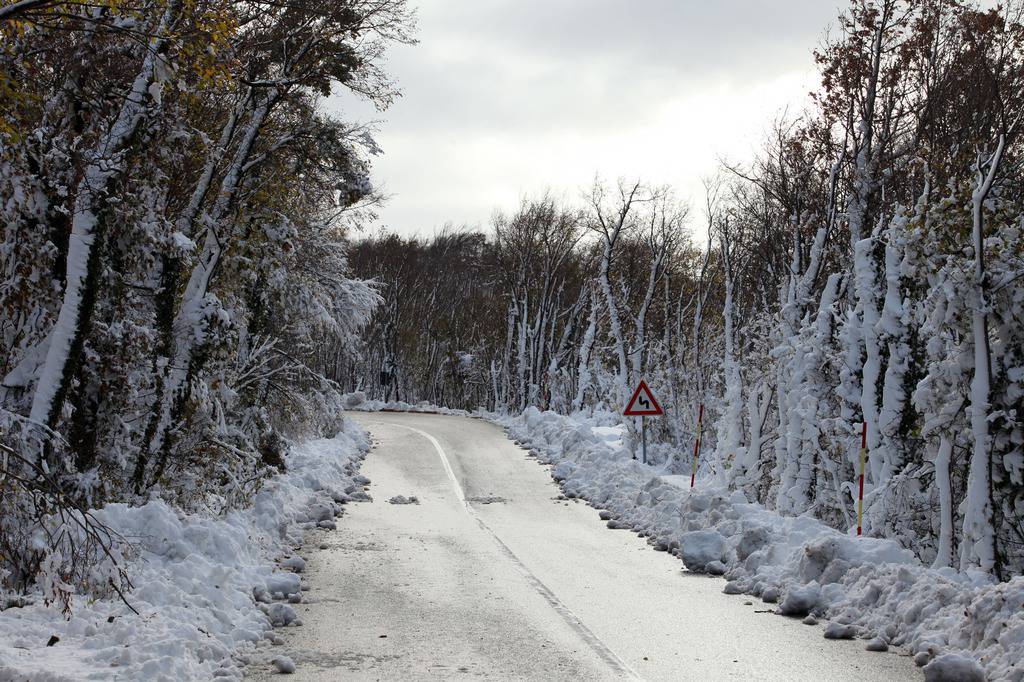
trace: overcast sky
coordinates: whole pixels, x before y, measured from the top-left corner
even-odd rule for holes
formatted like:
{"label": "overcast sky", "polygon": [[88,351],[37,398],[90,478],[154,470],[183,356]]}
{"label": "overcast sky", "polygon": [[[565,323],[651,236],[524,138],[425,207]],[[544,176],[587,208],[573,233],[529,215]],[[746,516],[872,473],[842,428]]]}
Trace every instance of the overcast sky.
{"label": "overcast sky", "polygon": [[787,107],[801,109],[816,81],[812,53],[839,12],[837,0],[424,0],[418,4],[419,45],[391,48],[385,68],[399,83],[404,95],[382,115],[344,99],[330,102],[347,118],[383,120],[376,138],[385,153],[374,161],[374,182],[391,196],[380,217],[384,227],[406,234],[430,234],[445,223],[486,227],[495,209],[514,210],[521,196],[538,194],[548,188],[575,200],[597,173],[610,180],[622,176],[671,185],[698,206],[702,198],[701,177],[714,171],[719,157],[741,162],[749,158],[775,116]]}

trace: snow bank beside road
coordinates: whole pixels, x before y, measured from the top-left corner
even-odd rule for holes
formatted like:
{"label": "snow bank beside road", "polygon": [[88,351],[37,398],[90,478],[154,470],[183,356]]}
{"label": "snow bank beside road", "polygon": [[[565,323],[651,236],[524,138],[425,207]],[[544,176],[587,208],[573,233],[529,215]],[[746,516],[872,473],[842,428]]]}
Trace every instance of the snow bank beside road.
{"label": "snow bank beside road", "polygon": [[453,416],[482,417],[489,417],[494,416],[479,410],[472,413],[462,410],[435,405],[427,401],[423,401],[413,404],[403,401],[392,401],[388,402],[374,399],[368,399],[364,392],[356,391],[342,395],[342,399],[346,409],[351,411],[370,412],[402,412],[432,414],[441,414]]}
{"label": "snow bank beside road", "polygon": [[[778,605],[778,611],[786,615],[823,617],[838,625],[833,631],[842,636],[859,636],[910,649],[929,680],[981,679],[982,668],[990,680],[1024,681],[1024,577],[994,586],[987,577],[926,568],[909,552],[893,541],[847,536],[809,517],[782,517],[746,500],[741,493],[705,487],[690,490],[688,477],[659,476],[655,468],[637,463],[621,446],[622,433],[608,427],[610,418],[572,418],[528,408],[521,416],[498,419],[512,436],[551,465],[566,494],[586,499],[608,517],[610,527],[626,527],[647,536],[652,545],[682,558],[691,570],[725,575],[727,593],[748,593]],[[973,664],[975,677],[965,676]]]}
{"label": "snow bank beside road", "polygon": [[[346,419],[343,431],[334,438],[307,442],[294,447],[287,458],[288,472],[268,479],[254,498],[252,507],[219,517],[183,514],[156,500],[138,508],[111,504],[96,515],[125,537],[139,543],[138,555],[128,568],[135,588],[127,597],[141,615],[135,615],[120,601],[102,600],[87,604],[79,598],[68,621],[57,610],[38,604],[0,611],[0,680],[47,681],[102,679],[162,681],[241,679],[240,666],[266,644],[271,624],[284,625],[294,621],[295,613],[283,600],[300,598],[299,575],[275,568],[274,560],[289,554],[307,529],[330,524],[351,493],[358,495],[364,481],[356,471],[369,446],[367,435],[354,421]],[[293,571],[302,569],[299,560],[283,561]]]}

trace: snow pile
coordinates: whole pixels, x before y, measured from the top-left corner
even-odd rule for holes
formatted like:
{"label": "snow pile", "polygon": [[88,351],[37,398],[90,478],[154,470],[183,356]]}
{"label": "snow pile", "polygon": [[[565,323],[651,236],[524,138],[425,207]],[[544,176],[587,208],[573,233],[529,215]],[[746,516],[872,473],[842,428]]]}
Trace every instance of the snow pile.
{"label": "snow pile", "polygon": [[[128,567],[135,589],[127,595],[138,616],[119,600],[76,601],[70,619],[39,603],[0,612],[0,679],[51,681],[108,678],[157,681],[242,679],[240,667],[275,638],[268,628],[296,623],[295,610],[279,600],[301,600],[299,573],[305,568],[301,557],[287,556],[308,528],[332,524],[340,506],[360,493],[365,480],[356,471],[370,444],[365,431],[349,418],[336,438],[311,441],[295,446],[286,459],[288,471],[267,481],[253,500],[252,507],[218,517],[184,514],[157,500],[136,508],[116,503],[96,512],[97,517],[137,545],[137,556]],[[281,571],[273,559],[283,557]]]}
{"label": "snow pile", "polygon": [[623,447],[623,432],[616,415],[567,417],[529,407],[520,416],[499,419],[513,437],[550,465],[567,496],[587,499],[614,528],[628,528],[645,536],[655,548],[679,556],[690,570],[725,575],[727,593],[748,593],[778,605],[779,614],[820,617],[830,620],[832,636],[869,638],[876,649],[885,644],[908,648],[932,680],[976,678],[958,676],[980,665],[989,679],[1024,681],[1024,577],[996,585],[985,574],[962,574],[949,569],[929,569],[894,541],[844,535],[809,516],[783,517],[745,499],[744,495],[698,480],[698,488],[689,489],[689,477],[659,475],[657,468],[641,464]]}

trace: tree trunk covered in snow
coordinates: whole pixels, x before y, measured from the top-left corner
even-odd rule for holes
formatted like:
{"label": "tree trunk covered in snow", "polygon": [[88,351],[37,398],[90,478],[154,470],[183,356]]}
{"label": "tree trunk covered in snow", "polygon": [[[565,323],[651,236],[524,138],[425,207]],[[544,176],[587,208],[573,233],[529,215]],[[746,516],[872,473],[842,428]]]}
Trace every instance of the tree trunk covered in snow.
{"label": "tree trunk covered in snow", "polygon": [[597,295],[591,288],[590,303],[590,310],[587,327],[580,345],[578,368],[578,385],[572,408],[573,412],[580,412],[583,408],[587,394],[591,387],[591,356],[593,351],[597,330],[598,310]]}
{"label": "tree trunk covered in snow", "polygon": [[973,443],[968,476],[960,559],[960,569],[977,568],[989,572],[997,568],[996,541],[991,497],[992,482],[989,429],[988,425],[991,384],[991,357],[989,345],[988,314],[988,293],[986,280],[984,204],[990,193],[1002,160],[1005,144],[1005,135],[1000,135],[996,148],[989,158],[978,162],[977,182],[971,199],[972,239],[974,254],[974,288],[971,315],[974,372],[970,389],[970,418]]}
{"label": "tree trunk covered in snow", "polygon": [[609,272],[614,251],[614,246],[621,228],[621,224],[606,237],[597,277],[597,281],[604,298],[605,308],[608,315],[610,330],[618,363],[617,381],[620,392],[620,398],[625,397],[628,391],[629,374],[625,341],[620,320],[618,305],[613,291]]}
{"label": "tree trunk covered in snow", "polygon": [[628,386],[630,379],[625,336],[623,331],[618,302],[612,287],[611,271],[616,248],[624,231],[630,229],[634,203],[640,199],[642,185],[638,182],[630,186],[620,184],[618,189],[619,201],[611,210],[603,206],[605,189],[596,185],[590,197],[594,222],[593,228],[601,238],[601,252],[596,280],[604,298],[609,324],[609,328],[618,365],[617,376],[618,402],[628,397]]}
{"label": "tree trunk covered in snow", "polygon": [[949,438],[943,434],[940,438],[939,446],[934,459],[934,466],[936,474],[936,485],[939,501],[939,533],[937,544],[936,556],[932,564],[934,568],[952,567],[953,555],[953,516],[952,489],[950,477],[952,444]]}
{"label": "tree trunk covered in snow", "polygon": [[168,4],[152,39],[148,41],[142,63],[111,127],[100,139],[91,153],[75,200],[65,268],[66,281],[62,304],[54,327],[49,337],[46,359],[41,369],[31,407],[30,419],[52,428],[58,418],[69,386],[80,359],[96,299],[96,289],[106,214],[118,180],[125,169],[124,159],[153,101],[153,87],[158,75],[158,65],[167,46],[167,36],[178,19],[181,3],[174,0]]}
{"label": "tree trunk covered in snow", "polygon": [[734,477],[739,471],[739,463],[745,459],[744,449],[742,443],[743,421],[743,389],[741,381],[740,369],[735,347],[735,332],[736,313],[735,309],[736,255],[734,251],[736,235],[731,234],[728,216],[720,228],[719,242],[724,278],[723,329],[723,358],[722,373],[725,384],[723,399],[724,404],[723,413],[718,423],[718,439],[716,459],[731,467],[730,477]]}
{"label": "tree trunk covered in snow", "polygon": [[877,230],[873,236],[858,241],[855,246],[853,280],[857,304],[855,313],[861,324],[861,330],[858,336],[862,344],[864,358],[861,379],[860,409],[862,418],[867,424],[867,437],[869,477],[866,489],[881,482],[883,459],[880,449],[879,426],[879,410],[877,402],[878,386],[882,373],[882,360],[878,337],[879,314],[877,300],[877,291],[875,255],[879,234]]}
{"label": "tree trunk covered in snow", "polygon": [[903,218],[894,220],[888,231],[884,252],[885,293],[880,318],[877,324],[878,334],[887,351],[878,417],[878,438],[881,451],[881,468],[877,480],[888,481],[904,468],[902,440],[909,434],[903,433],[904,421],[908,400],[906,378],[912,361],[901,284],[901,268],[903,260],[902,240],[905,227]]}
{"label": "tree trunk covered in snow", "polygon": [[[162,380],[163,390],[156,404],[159,416],[149,447],[149,457],[140,458],[134,478],[138,489],[156,484],[165,467],[173,444],[170,432],[189,396],[189,383],[192,379],[196,350],[202,344],[206,298],[225,247],[231,241],[230,228],[225,229],[222,224],[233,204],[242,182],[244,170],[264,122],[278,96],[277,91],[272,90],[253,105],[236,150],[224,173],[216,199],[208,212],[202,216],[204,236],[202,249],[191,272],[172,324],[172,353]],[[202,188],[203,180],[209,180],[205,171],[182,220],[195,220],[195,199]],[[147,483],[145,473],[150,462],[155,467]]]}

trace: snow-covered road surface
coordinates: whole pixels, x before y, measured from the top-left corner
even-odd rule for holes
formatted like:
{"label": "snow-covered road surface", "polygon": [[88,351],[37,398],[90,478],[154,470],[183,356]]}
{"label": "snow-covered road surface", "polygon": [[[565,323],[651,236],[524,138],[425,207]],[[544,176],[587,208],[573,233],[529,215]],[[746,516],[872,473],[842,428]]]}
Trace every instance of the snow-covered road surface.
{"label": "snow-covered road surface", "polygon": [[[905,656],[864,652],[864,641],[824,641],[820,628],[775,615],[760,600],[722,594],[723,580],[685,572],[677,559],[655,551],[633,533],[607,529],[595,510],[581,502],[556,500],[559,493],[546,468],[531,460],[493,424],[466,418],[423,414],[367,413],[354,416],[373,433],[375,445],[362,470],[372,481],[373,503],[350,505],[338,531],[325,536],[329,548],[311,553],[305,581],[312,587],[299,610],[305,626],[286,629],[282,652],[296,660],[298,680],[453,678],[463,675],[491,679],[807,680],[841,682],[919,680],[923,676]],[[389,498],[417,496],[420,504],[389,504]]]}

